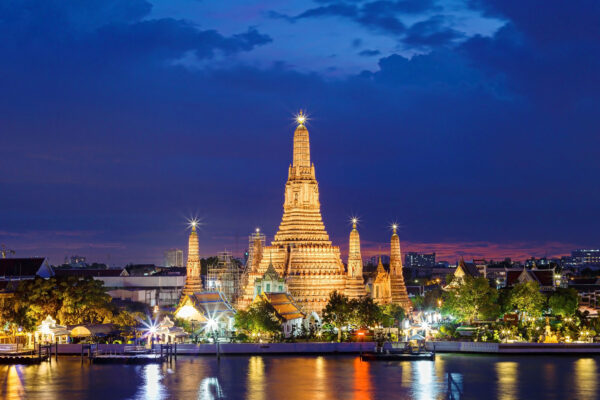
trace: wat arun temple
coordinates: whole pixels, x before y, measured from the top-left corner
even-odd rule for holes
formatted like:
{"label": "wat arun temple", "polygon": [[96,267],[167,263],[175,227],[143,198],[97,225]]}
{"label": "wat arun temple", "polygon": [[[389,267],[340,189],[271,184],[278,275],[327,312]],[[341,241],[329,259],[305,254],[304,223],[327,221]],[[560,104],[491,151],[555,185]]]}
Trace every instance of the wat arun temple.
{"label": "wat arun temple", "polygon": [[[305,125],[306,118],[301,112],[297,119],[298,125],[294,133],[292,162],[288,170],[288,178],[285,187],[282,219],[277,232],[270,246],[264,245],[260,235],[256,235],[250,250],[251,254],[240,290],[237,306],[242,309],[248,307],[254,299],[255,282],[263,277],[268,269],[276,271],[285,281],[288,290],[298,304],[307,312],[316,312],[318,315],[327,303],[330,293],[337,291],[351,298],[358,298],[367,294],[363,278],[363,270],[360,248],[360,240],[355,220],[350,234],[348,264],[347,270],[342,261],[339,247],[333,245],[326,230],[322,219],[319,195],[319,186],[316,178],[315,167],[310,158],[310,148],[309,133]],[[379,284],[385,285],[388,296],[373,299],[381,304],[395,303],[407,310],[411,308],[403,278],[399,239],[395,231],[391,240],[390,272],[378,280]]]}

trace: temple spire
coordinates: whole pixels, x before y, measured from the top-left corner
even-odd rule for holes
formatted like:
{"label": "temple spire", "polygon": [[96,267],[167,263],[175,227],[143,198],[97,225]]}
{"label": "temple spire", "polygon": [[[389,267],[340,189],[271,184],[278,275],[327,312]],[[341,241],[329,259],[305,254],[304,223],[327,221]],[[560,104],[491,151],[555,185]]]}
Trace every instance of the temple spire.
{"label": "temple spire", "polygon": [[392,303],[400,305],[405,311],[409,311],[412,307],[412,303],[409,299],[403,276],[403,269],[399,237],[397,233],[397,224],[392,225],[393,233],[391,239],[390,269],[391,287],[391,299]]}
{"label": "temple spire", "polygon": [[301,109],[301,112],[297,115],[296,120],[298,124],[294,134],[293,155],[293,167],[304,167],[309,168],[311,167],[310,156],[310,152],[309,133],[305,126],[306,116]]}
{"label": "temple spire", "polygon": [[196,227],[198,223],[196,220],[192,220],[190,224],[192,228],[188,240],[188,255],[186,267],[186,282],[182,292],[185,295],[190,295],[196,292],[202,291],[202,284],[200,276],[201,267],[200,262],[198,238]]}
{"label": "temple spire", "polygon": [[347,274],[345,288],[345,295],[352,299],[358,299],[365,295],[366,293],[363,276],[363,265],[360,246],[360,237],[357,228],[357,218],[352,218],[352,229],[350,233],[347,269]]}
{"label": "temple spire", "polygon": [[362,279],[363,272],[363,268],[361,252],[360,245],[360,238],[359,234],[357,230],[357,219],[353,217],[352,222],[353,229],[350,233],[349,243],[348,264],[348,275],[351,277],[359,277]]}
{"label": "temple spire", "polygon": [[399,238],[397,234],[397,224],[392,224],[393,233],[391,239],[390,269],[390,275],[398,275],[402,276],[402,267],[403,269],[401,254],[400,243]]}

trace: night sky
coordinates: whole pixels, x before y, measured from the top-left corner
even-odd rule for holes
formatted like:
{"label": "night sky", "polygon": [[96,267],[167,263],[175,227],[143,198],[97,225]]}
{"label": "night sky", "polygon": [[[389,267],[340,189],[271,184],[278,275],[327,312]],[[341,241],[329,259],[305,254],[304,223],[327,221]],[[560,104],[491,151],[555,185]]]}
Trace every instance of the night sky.
{"label": "night sky", "polygon": [[206,256],[227,249],[239,254],[246,248],[249,234],[259,225],[271,240],[282,214],[283,190],[292,153],[293,114],[302,108],[311,115],[308,126],[325,223],[334,244],[346,249],[351,216],[358,215],[364,257],[388,249],[391,222],[399,222],[403,250],[435,251],[451,262],[460,256],[502,258],[567,254],[572,248],[600,246],[600,160],[600,2],[497,0],[305,1],[91,0],[72,2],[61,0],[0,1],[0,240],[20,256],[43,255],[55,264],[74,254],[117,265],[133,262],[161,263],[164,249],[187,246],[187,218],[201,217],[200,252]]}

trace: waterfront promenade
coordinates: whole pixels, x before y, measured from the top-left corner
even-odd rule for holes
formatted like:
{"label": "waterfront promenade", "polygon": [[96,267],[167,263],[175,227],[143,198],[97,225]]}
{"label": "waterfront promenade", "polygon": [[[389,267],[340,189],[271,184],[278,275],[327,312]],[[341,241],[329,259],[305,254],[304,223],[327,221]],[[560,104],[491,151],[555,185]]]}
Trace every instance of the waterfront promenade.
{"label": "waterfront promenade", "polygon": [[[426,348],[430,351],[434,350],[438,353],[470,353],[493,354],[574,354],[600,354],[600,343],[501,343],[435,341],[426,343]],[[287,354],[316,355],[355,354],[372,351],[376,347],[376,342],[326,343],[320,343],[310,342],[308,343],[220,343],[218,349],[219,355],[254,355]],[[217,346],[213,344],[177,344],[177,355],[195,355],[200,356],[217,354]],[[57,350],[59,355],[80,355],[82,344],[59,344]],[[99,344],[99,350],[103,353],[122,353],[125,345],[115,344]],[[385,348],[391,345],[386,344]]]}

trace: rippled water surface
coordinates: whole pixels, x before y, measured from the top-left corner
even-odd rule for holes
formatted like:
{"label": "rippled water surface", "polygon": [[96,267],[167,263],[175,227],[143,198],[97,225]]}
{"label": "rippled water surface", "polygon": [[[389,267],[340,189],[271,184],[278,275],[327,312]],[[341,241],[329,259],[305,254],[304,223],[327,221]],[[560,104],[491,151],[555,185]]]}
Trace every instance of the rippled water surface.
{"label": "rippled water surface", "polygon": [[[583,358],[564,356],[501,357],[472,355],[438,355],[436,361],[396,362],[362,362],[355,356],[276,356],[224,357],[218,362],[214,357],[180,357],[172,364],[139,366],[82,364],[79,358],[62,357],[58,360],[36,366],[0,366],[1,385],[0,397],[10,399],[196,399],[299,399],[447,399],[451,394],[458,399],[600,399],[600,358]],[[455,383],[448,385],[449,374]]]}

